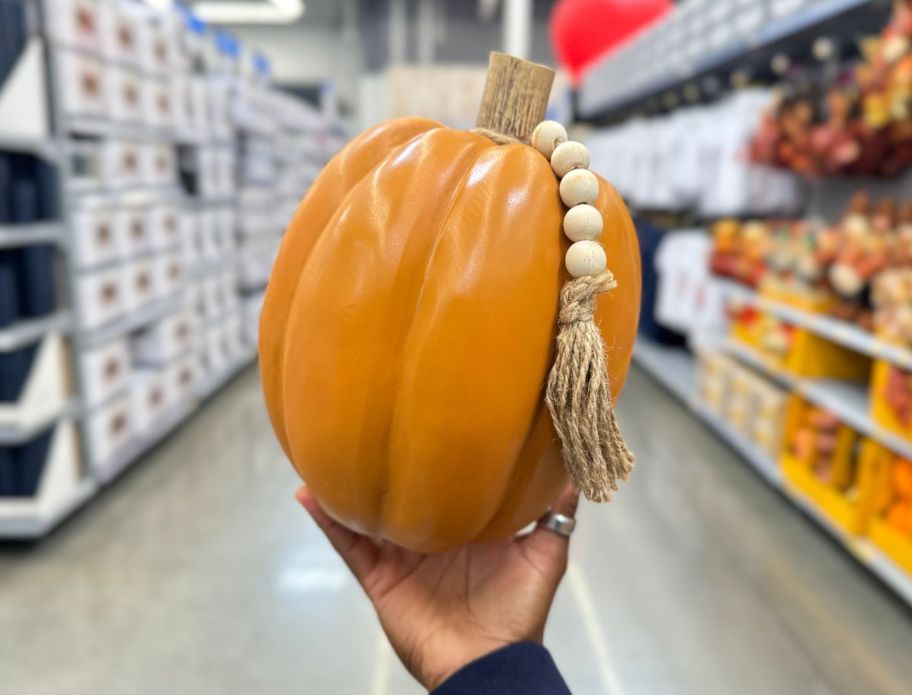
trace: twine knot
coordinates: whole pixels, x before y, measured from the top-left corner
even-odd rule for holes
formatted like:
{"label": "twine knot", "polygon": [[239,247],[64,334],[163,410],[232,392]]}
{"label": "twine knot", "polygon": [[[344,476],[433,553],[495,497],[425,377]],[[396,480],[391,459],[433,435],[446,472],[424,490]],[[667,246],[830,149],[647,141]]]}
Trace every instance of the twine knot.
{"label": "twine knot", "polygon": [[612,271],[608,270],[597,276],[579,278],[565,284],[561,292],[561,306],[558,318],[558,326],[567,326],[577,323],[593,321],[597,296],[618,287]]}
{"label": "twine knot", "polygon": [[570,477],[587,499],[598,502],[610,501],[612,492],[618,490],[618,481],[627,479],[635,464],[634,457],[623,438],[614,415],[604,342],[594,320],[596,296],[618,286],[612,273],[607,270],[598,276],[578,278],[566,284],[562,290],[556,360],[547,382],[546,399],[557,432],[562,442],[564,458]]}

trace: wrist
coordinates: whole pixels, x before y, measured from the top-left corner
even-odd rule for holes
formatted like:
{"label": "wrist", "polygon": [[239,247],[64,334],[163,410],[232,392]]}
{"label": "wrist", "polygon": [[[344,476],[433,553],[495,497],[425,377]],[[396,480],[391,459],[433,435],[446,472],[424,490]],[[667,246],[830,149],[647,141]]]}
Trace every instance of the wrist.
{"label": "wrist", "polygon": [[493,653],[510,645],[514,641],[499,639],[477,640],[461,649],[454,649],[452,653],[447,655],[444,662],[436,664],[426,673],[421,674],[417,679],[429,692],[433,692],[453,676],[471,664]]}

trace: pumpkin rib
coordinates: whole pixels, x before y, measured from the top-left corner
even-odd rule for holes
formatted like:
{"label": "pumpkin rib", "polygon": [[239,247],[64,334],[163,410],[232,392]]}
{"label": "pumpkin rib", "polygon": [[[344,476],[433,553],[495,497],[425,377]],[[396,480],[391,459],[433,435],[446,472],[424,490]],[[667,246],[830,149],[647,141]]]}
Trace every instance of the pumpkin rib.
{"label": "pumpkin rib", "polygon": [[[425,270],[421,280],[419,291],[412,306],[409,319],[402,333],[402,346],[407,343],[412,331],[413,326],[427,286],[431,265],[441,240],[443,231],[446,227],[456,203],[477,163],[491,148],[496,147],[493,142],[478,134],[465,131],[471,137],[466,147],[481,144],[486,145],[471,161],[461,175],[457,184],[452,190],[448,203],[437,224],[433,243],[426,258]],[[383,478],[384,482],[378,502],[379,516],[379,534],[385,531],[387,518],[386,501],[391,483],[392,473],[391,460],[388,455]],[[388,452],[393,436],[394,427],[396,420],[396,411],[393,407],[388,421],[387,431],[384,443]],[[397,404],[402,386],[402,379],[398,378],[394,380],[394,387],[391,402]],[[398,376],[403,372],[402,349],[397,352],[399,356],[395,370]]]}
{"label": "pumpkin rib", "polygon": [[[385,157],[388,152],[421,137],[431,131],[445,128],[442,124],[429,119],[413,118],[400,123],[386,121],[363,133],[350,143],[327,165],[327,169],[336,167],[343,171],[350,168],[350,160],[366,151],[371,153],[372,138],[388,137],[385,133],[394,124],[403,126],[402,130],[410,130],[415,127],[427,129],[404,136],[407,140],[388,146],[388,150],[347,188],[335,209],[340,206]],[[274,381],[281,384],[285,370],[284,352],[287,339],[287,311],[285,320],[276,325],[274,335],[268,325],[261,332],[261,344],[267,342],[282,355],[280,360],[278,356],[268,359],[276,373],[272,375]],[[267,407],[278,439],[287,457],[293,461],[288,442],[284,408],[284,397],[269,398],[267,393]],[[282,249],[288,244],[294,244],[305,231],[311,232],[307,227],[294,224],[299,210],[310,203],[312,197],[323,194],[318,188],[312,187],[303,197],[282,243]],[[286,266],[282,261],[284,254],[280,249],[271,274],[284,275]],[[293,287],[288,290],[289,306],[296,295],[301,276],[299,272]],[[315,235],[316,239],[322,235],[335,215],[333,212]],[[300,270],[288,267],[288,276],[293,277],[292,273]],[[314,242],[301,267],[305,264],[313,250]],[[275,409],[280,410],[282,417],[272,416]],[[267,289],[267,301],[271,305],[273,300]],[[270,313],[264,310],[261,325]],[[263,362],[261,358],[261,373],[263,369]],[[396,139],[398,132],[391,139]]]}
{"label": "pumpkin rib", "polygon": [[[390,167],[393,178],[384,178],[384,186],[402,186],[408,182],[396,179],[395,169],[399,166],[398,161],[409,147],[417,150],[423,146],[421,140],[426,136],[434,139],[424,148],[430,157],[438,149],[437,141],[450,152],[449,161],[470,160],[476,157],[469,149],[488,145],[485,140],[477,136],[467,139],[463,133],[446,129],[432,129],[387,152],[338,207],[324,229],[302,271],[298,288],[289,311],[290,316],[289,337],[300,334],[303,319],[308,313],[299,309],[312,301],[312,287],[301,286],[311,274],[312,264],[329,254],[331,247],[338,239],[329,237],[343,233],[340,229],[340,216],[353,206],[363,205],[365,196],[383,168]],[[352,450],[353,462],[369,468],[368,461],[373,461],[377,464],[371,476],[376,481],[389,475],[384,466],[389,456],[383,452],[384,441],[381,435],[365,442],[358,436],[363,430],[357,423],[357,418],[369,412],[379,413],[382,418],[391,403],[387,393],[378,392],[377,387],[365,383],[361,388],[364,395],[361,401],[366,404],[358,414],[350,413],[351,422],[347,428],[354,434]],[[378,498],[377,491],[359,487],[357,492],[343,494],[349,497],[355,494],[363,514],[355,519],[340,507],[338,520],[349,525],[354,524],[364,534],[379,535],[378,522],[381,510],[375,506]],[[417,278],[422,276],[411,256],[405,256],[401,264],[389,275],[384,286],[395,296],[398,285],[400,302],[404,298],[402,290],[408,286],[407,277],[410,268]],[[452,186],[446,186],[436,196],[426,200],[425,219],[438,226],[441,214],[449,207],[439,204],[442,193],[452,191]],[[395,327],[385,326],[391,342],[383,348],[390,354],[396,348],[390,347],[406,337],[402,327],[409,324],[400,318]],[[285,345],[285,360],[289,365],[295,357],[300,341],[290,338]],[[298,454],[299,461],[292,460],[306,481],[306,461]],[[402,239],[420,238],[415,231],[403,228],[400,233]],[[459,180],[465,175],[457,169],[451,169],[449,177],[453,181]],[[294,379],[287,379],[285,402],[289,402],[288,389],[292,388]],[[412,172],[413,177],[420,175],[423,170],[409,166],[405,169]],[[407,252],[413,254],[420,248],[425,248],[425,244],[420,243]],[[387,386],[391,388],[396,385],[386,380]],[[330,507],[325,507],[332,516],[334,510]],[[290,420],[293,415],[290,408],[287,416]],[[293,441],[292,448],[297,449]]]}
{"label": "pumpkin rib", "polygon": [[[497,487],[501,492],[495,504],[484,512],[484,516],[475,524],[473,529],[461,542],[467,542],[481,534],[504,513],[507,503],[504,498],[510,497],[511,486],[516,480],[527,476],[531,479],[541,473],[538,467],[542,462],[532,461],[528,449],[531,437],[541,435],[537,431],[538,423],[544,403],[543,398],[537,401],[529,416],[523,438],[509,459],[503,462],[504,474],[497,480]],[[491,167],[496,162],[502,172],[524,171],[529,158],[534,156],[535,166],[542,166],[537,174],[531,177],[553,182],[554,178],[545,160],[524,145],[514,144],[485,149],[481,156],[489,156],[494,149],[502,155],[498,161],[491,157]],[[440,270],[434,267],[440,242],[444,239],[442,234],[435,243],[434,252],[427,262],[428,275]],[[486,174],[484,185],[493,190],[499,190],[498,179],[491,179],[490,174]],[[559,216],[556,220],[554,242],[559,243],[560,238]],[[420,306],[430,282],[424,282],[418,306]],[[556,319],[558,296],[556,291],[553,298],[553,312]],[[467,175],[471,177],[478,167],[478,162],[474,162]],[[482,194],[479,188],[473,192],[486,200],[491,196]],[[462,185],[455,201],[467,199],[460,197],[464,190]],[[554,186],[555,205],[559,205],[555,181]],[[555,278],[561,272],[556,262],[554,268]],[[401,419],[400,412],[397,408],[393,417]],[[450,226],[449,214],[444,226]],[[540,379],[538,389],[539,394],[543,383]],[[474,514],[480,514],[479,510],[475,507]],[[520,158],[514,153],[521,153]],[[536,241],[526,241],[532,244]]]}
{"label": "pumpkin rib", "polygon": [[[537,425],[542,416],[542,409],[546,407],[544,391],[548,376],[547,372],[543,377],[540,388],[541,396],[531,419],[518,455],[513,463],[505,485],[506,490],[525,490],[523,482],[532,478],[541,462],[531,465],[522,465],[528,458],[528,448],[537,435]],[[510,495],[503,495],[500,503],[487,520],[482,528],[473,538],[471,542],[477,542],[489,533],[491,528],[499,522],[501,516],[513,502]],[[555,347],[553,339],[549,364],[553,364]],[[554,301],[556,315],[560,296],[555,296]],[[522,148],[527,146],[522,144],[508,145],[509,148]],[[558,229],[554,232],[562,239],[562,230]],[[546,159],[542,159],[542,166],[550,166]],[[556,440],[556,433],[552,427],[552,439]],[[556,323],[554,333],[556,338]]]}

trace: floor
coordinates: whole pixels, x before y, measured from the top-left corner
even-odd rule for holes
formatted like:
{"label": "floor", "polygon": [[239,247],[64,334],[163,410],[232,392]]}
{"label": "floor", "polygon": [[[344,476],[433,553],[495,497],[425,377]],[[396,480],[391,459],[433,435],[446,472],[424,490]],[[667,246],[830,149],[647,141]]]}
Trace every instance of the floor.
{"label": "floor", "polygon": [[[50,538],[37,545],[0,545],[0,690],[14,695],[83,695],[91,693],[168,695],[410,694],[419,692],[393,657],[354,582],[291,497],[297,483],[267,428],[255,370],[245,373],[169,441]],[[631,484],[607,507],[584,506],[572,549],[571,568],[559,594],[546,639],[575,694],[709,694],[908,693],[912,682],[912,613],[754,474],[645,375],[633,373],[620,418],[641,463]]]}

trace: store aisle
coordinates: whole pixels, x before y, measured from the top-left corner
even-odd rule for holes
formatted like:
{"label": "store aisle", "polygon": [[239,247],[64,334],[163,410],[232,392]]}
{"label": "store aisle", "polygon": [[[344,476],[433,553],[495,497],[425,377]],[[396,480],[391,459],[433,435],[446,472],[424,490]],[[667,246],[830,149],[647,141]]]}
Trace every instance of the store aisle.
{"label": "store aisle", "polygon": [[[342,566],[292,499],[296,481],[268,430],[255,371],[251,369],[165,445],[50,539],[37,546],[0,546],[0,681],[3,691],[19,695],[92,693],[193,695],[388,694],[418,693],[383,641],[369,607]],[[547,640],[576,695],[676,693],[904,693],[912,679],[912,623],[909,611],[746,467],[648,378],[634,371],[623,403],[622,420],[641,463],[633,483],[608,507],[583,506],[569,574],[558,597]]]}

